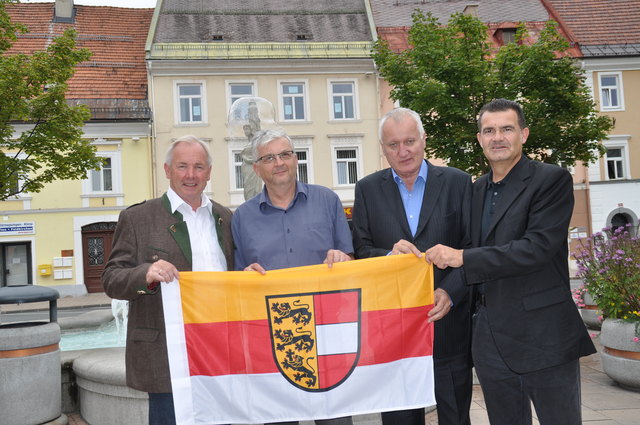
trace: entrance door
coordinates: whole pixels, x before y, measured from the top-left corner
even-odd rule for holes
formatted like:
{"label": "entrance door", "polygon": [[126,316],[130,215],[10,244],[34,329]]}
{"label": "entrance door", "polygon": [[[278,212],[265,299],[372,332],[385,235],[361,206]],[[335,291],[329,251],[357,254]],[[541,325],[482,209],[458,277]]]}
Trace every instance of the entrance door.
{"label": "entrance door", "polygon": [[2,266],[2,273],[0,286],[11,286],[32,284],[32,277],[28,270],[31,270],[30,242],[17,242],[15,243],[8,243],[0,244],[0,258]]}
{"label": "entrance door", "polygon": [[83,256],[84,276],[84,282],[88,293],[103,292],[103,287],[101,281],[101,276],[111,252],[113,234],[116,226],[116,222],[103,222],[87,225],[82,228]]}

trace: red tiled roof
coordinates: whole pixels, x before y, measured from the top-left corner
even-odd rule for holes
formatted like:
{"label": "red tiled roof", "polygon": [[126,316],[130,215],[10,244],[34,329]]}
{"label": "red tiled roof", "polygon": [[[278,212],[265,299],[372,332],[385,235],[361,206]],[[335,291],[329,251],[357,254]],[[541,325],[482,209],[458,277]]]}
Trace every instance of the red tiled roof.
{"label": "red tiled roof", "polygon": [[[411,27],[377,27],[379,37],[387,42],[391,50],[395,52],[399,52],[408,48],[408,32]],[[485,23],[487,26],[487,32],[488,38],[494,48],[499,48],[502,44],[497,35],[498,30],[506,28],[517,28],[519,22],[503,22],[501,23]],[[526,26],[530,37],[525,42],[531,44],[538,40],[539,36],[545,25],[545,22],[526,22]],[[579,50],[575,47],[571,46],[565,54],[574,57],[580,56]],[[558,30],[568,39],[562,27]]]}
{"label": "red tiled roof", "polygon": [[550,9],[551,13],[570,30],[578,43],[583,46],[590,45],[607,45],[640,43],[640,0],[545,0]]}
{"label": "red tiled roof", "polygon": [[53,23],[54,3],[24,3],[5,6],[14,21],[21,22],[29,28],[30,32],[20,36],[8,53],[30,53],[36,50],[44,50],[54,36],[61,34],[66,28],[73,27],[77,30],[77,45],[88,49],[93,53],[91,58],[78,66],[75,74],[69,82],[68,99],[147,99],[147,81],[145,61],[145,44],[154,9],[140,9],[76,5],[75,23]]}

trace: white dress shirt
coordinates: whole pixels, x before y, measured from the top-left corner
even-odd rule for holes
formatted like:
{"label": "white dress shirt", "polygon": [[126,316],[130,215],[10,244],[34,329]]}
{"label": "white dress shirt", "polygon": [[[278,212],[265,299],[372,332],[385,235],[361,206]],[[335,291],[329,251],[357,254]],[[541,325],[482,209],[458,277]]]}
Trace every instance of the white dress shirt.
{"label": "white dress shirt", "polygon": [[167,192],[173,214],[176,210],[182,214],[183,218],[187,225],[192,254],[192,271],[227,271],[227,266],[226,259],[218,241],[217,233],[212,211],[212,202],[203,194],[201,194],[201,204],[195,212],[182,198],[180,198],[173,189],[169,188]]}

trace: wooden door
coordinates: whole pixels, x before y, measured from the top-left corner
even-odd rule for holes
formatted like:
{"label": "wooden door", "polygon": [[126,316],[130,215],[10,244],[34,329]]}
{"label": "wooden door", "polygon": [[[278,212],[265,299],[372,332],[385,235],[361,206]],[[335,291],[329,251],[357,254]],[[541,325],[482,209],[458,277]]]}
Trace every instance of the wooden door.
{"label": "wooden door", "polygon": [[102,222],[88,225],[82,228],[83,259],[84,273],[84,282],[88,293],[104,292],[101,280],[101,275],[108,260],[111,252],[113,235],[116,224],[115,222]]}

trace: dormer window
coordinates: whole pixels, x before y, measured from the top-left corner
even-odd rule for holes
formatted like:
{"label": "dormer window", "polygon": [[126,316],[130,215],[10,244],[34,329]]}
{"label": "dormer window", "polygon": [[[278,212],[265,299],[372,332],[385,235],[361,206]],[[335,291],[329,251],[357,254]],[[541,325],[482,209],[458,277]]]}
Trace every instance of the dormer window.
{"label": "dormer window", "polygon": [[499,30],[496,35],[497,35],[499,39],[501,39],[503,45],[516,42],[516,28],[504,28],[500,30]]}
{"label": "dormer window", "polygon": [[224,36],[221,34],[214,34],[211,36],[211,40],[213,41],[220,42],[224,41]]}
{"label": "dormer window", "polygon": [[312,39],[312,35],[310,34],[297,34],[296,36],[296,40],[299,41],[309,41]]}

